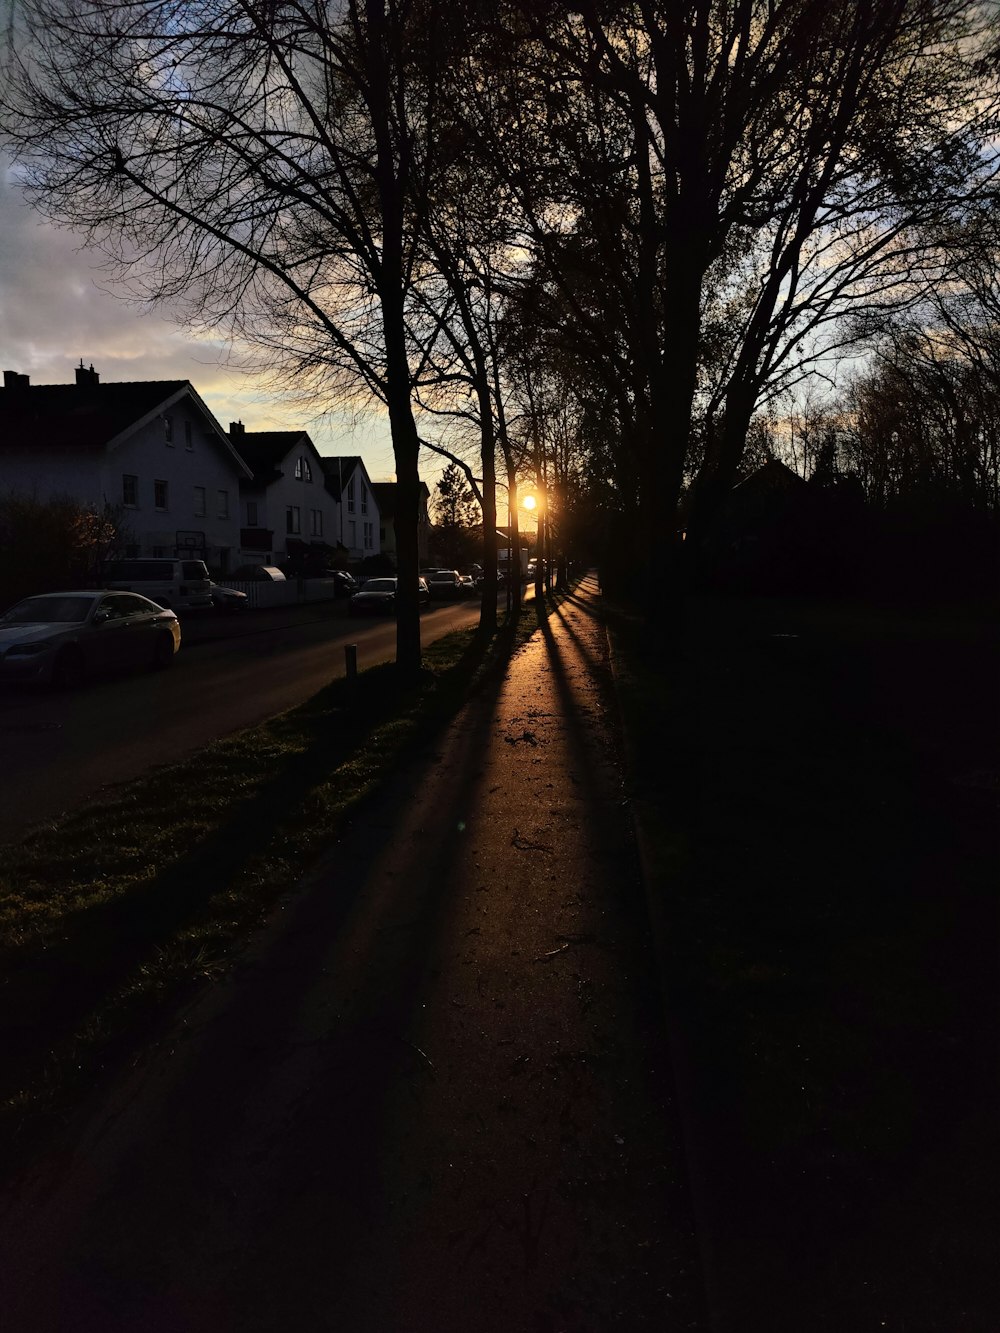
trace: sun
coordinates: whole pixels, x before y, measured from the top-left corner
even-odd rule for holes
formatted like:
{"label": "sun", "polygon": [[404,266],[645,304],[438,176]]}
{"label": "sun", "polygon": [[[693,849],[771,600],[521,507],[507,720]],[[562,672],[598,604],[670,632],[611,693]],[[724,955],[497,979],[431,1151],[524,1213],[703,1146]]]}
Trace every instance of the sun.
{"label": "sun", "polygon": [[533,511],[536,507],[536,498],[532,495],[527,495],[523,501],[523,507],[529,511]]}

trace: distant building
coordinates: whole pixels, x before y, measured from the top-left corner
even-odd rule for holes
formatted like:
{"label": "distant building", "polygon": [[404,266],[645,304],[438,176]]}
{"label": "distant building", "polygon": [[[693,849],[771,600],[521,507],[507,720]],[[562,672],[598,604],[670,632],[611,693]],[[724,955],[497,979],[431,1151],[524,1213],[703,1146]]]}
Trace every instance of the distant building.
{"label": "distant building", "polygon": [[[397,564],[397,547],[395,527],[397,484],[393,482],[375,482],[372,486],[379,508],[381,519],[381,549],[391,560],[393,564]],[[427,564],[429,556],[429,537],[431,528],[428,506],[430,491],[424,482],[419,482],[418,521],[418,562],[421,567]]]}
{"label": "distant building", "polygon": [[239,489],[252,473],[189,381],[139,381],[101,384],[97,371],[80,363],[73,384],[32,386],[27,375],[5,370],[0,399],[0,488],[43,501],[64,496],[100,511],[107,505],[119,511],[129,555],[154,557],[196,553],[221,571],[236,566],[239,547]]}
{"label": "distant building", "polygon": [[240,421],[230,425],[230,440],[253,474],[240,483],[240,563],[265,564],[311,555],[322,561],[335,558],[340,534],[339,494],[328,482],[322,459],[306,431],[248,431]]}
{"label": "distant building", "polygon": [[380,508],[362,458],[353,456],[323,456],[320,460],[326,479],[327,488],[339,501],[338,540],[346,550],[349,561],[354,565],[380,554],[382,549],[380,538]]}

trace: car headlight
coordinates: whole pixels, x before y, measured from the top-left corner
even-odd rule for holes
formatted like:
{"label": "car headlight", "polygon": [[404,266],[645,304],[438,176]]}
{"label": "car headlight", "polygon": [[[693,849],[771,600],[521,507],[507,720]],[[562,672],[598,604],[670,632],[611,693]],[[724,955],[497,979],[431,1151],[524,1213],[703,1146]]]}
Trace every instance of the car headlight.
{"label": "car headlight", "polygon": [[17,656],[30,656],[39,654],[48,650],[50,645],[44,641],[39,643],[21,643],[12,645],[7,652],[8,657]]}

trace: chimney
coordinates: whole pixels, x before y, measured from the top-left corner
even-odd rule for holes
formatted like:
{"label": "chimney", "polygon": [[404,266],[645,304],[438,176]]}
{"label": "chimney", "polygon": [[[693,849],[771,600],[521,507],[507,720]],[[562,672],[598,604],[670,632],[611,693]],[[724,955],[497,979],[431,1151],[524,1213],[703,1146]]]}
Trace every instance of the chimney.
{"label": "chimney", "polygon": [[231,439],[244,436],[245,432],[244,424],[240,421],[236,422],[231,422],[229,432]]}
{"label": "chimney", "polygon": [[99,382],[99,376],[91,363],[89,369],[85,368],[81,359],[80,366],[75,369],[76,385],[81,388],[91,388],[97,386]]}
{"label": "chimney", "polygon": [[5,369],[4,374],[4,388],[12,390],[22,390],[29,387],[29,375]]}

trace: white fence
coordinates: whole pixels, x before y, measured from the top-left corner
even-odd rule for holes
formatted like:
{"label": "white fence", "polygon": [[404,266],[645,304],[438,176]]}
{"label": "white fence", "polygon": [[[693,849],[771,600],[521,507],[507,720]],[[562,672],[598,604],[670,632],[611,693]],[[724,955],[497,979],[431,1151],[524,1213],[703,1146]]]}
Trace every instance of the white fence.
{"label": "white fence", "polygon": [[281,582],[254,580],[218,579],[217,583],[221,586],[238,590],[246,594],[252,608],[266,608],[287,606],[316,601],[331,600],[336,596],[336,580],[326,578],[298,579],[294,577]]}

